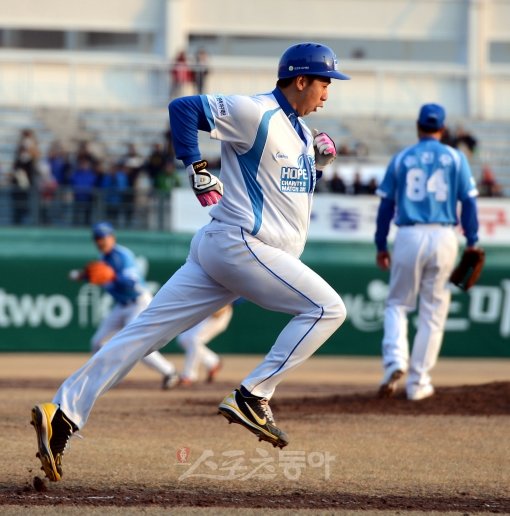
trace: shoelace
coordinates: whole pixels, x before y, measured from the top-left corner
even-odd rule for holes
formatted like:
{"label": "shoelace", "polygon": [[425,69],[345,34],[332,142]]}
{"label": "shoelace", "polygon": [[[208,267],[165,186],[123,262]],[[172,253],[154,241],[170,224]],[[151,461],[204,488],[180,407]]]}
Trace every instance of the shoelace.
{"label": "shoelace", "polygon": [[69,423],[65,417],[61,416],[61,421],[59,422],[59,426],[62,425],[55,433],[52,439],[51,445],[52,449],[54,455],[63,455],[65,450],[70,447],[70,439],[75,435],[80,438],[84,438],[76,432],[74,432],[71,423]]}
{"label": "shoelace", "polygon": [[52,449],[54,455],[59,454],[63,454],[68,444],[71,434],[63,433],[61,435],[57,435],[52,439],[51,444]]}
{"label": "shoelace", "polygon": [[273,416],[272,411],[269,405],[269,400],[265,398],[259,400],[259,405],[267,420],[269,422],[274,424],[274,420]]}
{"label": "shoelace", "polygon": [[75,432],[75,433],[71,434],[67,439],[62,450],[63,451],[57,452],[54,456],[56,465],[60,468],[58,468],[61,474],[62,459],[65,451],[71,448],[71,438],[76,437],[81,439],[85,438],[80,434]]}
{"label": "shoelace", "polygon": [[68,441],[65,448],[64,447],[64,451],[71,448],[71,441],[73,438],[84,439],[84,436],[77,432],[74,432],[68,439]]}

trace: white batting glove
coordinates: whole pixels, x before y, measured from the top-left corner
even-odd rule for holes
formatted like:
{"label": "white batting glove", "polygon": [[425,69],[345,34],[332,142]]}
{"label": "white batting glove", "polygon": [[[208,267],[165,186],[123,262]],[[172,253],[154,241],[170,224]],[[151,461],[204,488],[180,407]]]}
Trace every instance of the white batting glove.
{"label": "white batting glove", "polygon": [[186,168],[188,173],[191,186],[194,192],[202,206],[210,206],[218,203],[223,194],[223,185],[219,179],[207,171],[208,162],[205,160],[199,160],[201,161],[194,162]]}
{"label": "white batting glove", "polygon": [[336,158],[336,148],[332,139],[324,132],[320,133],[314,128],[312,133],[314,137],[313,145],[314,145],[316,169],[321,170],[332,163]]}

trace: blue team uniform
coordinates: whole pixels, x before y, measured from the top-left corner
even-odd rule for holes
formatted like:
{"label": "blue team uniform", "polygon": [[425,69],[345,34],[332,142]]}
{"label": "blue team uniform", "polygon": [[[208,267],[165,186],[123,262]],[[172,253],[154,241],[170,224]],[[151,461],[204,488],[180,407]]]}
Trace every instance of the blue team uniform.
{"label": "blue team uniform", "polygon": [[141,293],[147,291],[147,288],[136,261],[134,254],[128,249],[118,244],[117,243],[111,252],[102,256],[102,260],[112,267],[116,273],[116,279],[104,287],[107,292],[112,296],[116,303],[123,305],[127,305],[135,301]]}
{"label": "blue team uniform", "polygon": [[[461,223],[469,247],[477,242],[478,223],[476,205],[477,188],[468,162],[463,153],[439,141],[440,132],[444,125],[445,110],[437,104],[427,104],[422,107],[417,121],[419,141],[395,155],[390,162],[377,193],[381,198],[377,219],[376,240],[378,264],[383,268],[391,266],[389,289],[386,301],[382,350],[384,374],[379,391],[380,397],[388,397],[396,391],[398,380],[407,373],[406,395],[409,400],[418,401],[434,394],[430,373],[437,360],[441,346],[451,297],[449,278],[458,254],[458,241],[454,226]],[[409,346],[408,316],[418,306],[417,327],[411,350]],[[395,238],[391,257],[387,250],[387,237],[392,217],[398,228]]]}
{"label": "blue team uniform", "polygon": [[377,193],[383,200],[380,209],[377,223],[376,242],[378,250],[385,250],[389,225],[394,214],[396,226],[408,226],[418,224],[435,224],[458,225],[457,200],[463,204],[462,223],[469,246],[477,241],[477,228],[476,217],[471,216],[476,210],[474,199],[478,194],[467,160],[464,154],[453,148],[442,144],[434,138],[422,137],[418,143],[403,150],[392,159]]}

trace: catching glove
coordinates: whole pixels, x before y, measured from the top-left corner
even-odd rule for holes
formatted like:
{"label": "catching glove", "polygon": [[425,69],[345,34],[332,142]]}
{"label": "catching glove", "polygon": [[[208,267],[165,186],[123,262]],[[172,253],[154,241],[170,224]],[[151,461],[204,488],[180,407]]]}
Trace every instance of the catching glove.
{"label": "catching glove", "polygon": [[465,291],[469,290],[477,281],[482,271],[485,260],[485,252],[482,248],[469,247],[464,250],[461,258],[458,264],[453,271],[450,277],[450,281]]}
{"label": "catching glove", "polygon": [[109,283],[115,279],[116,275],[115,270],[110,266],[106,263],[102,261],[92,261],[87,264],[84,270],[84,274],[83,275],[86,280],[93,284],[99,285],[103,285]]}
{"label": "catching glove", "polygon": [[314,145],[316,169],[321,170],[333,162],[336,158],[336,148],[334,143],[330,137],[325,133],[319,133],[317,129],[313,129],[312,133],[314,137],[313,144]]}
{"label": "catching glove", "polygon": [[194,162],[186,168],[189,176],[191,186],[194,192],[202,206],[210,206],[218,203],[223,194],[223,185],[219,179],[207,171],[208,162],[205,159],[200,161]]}

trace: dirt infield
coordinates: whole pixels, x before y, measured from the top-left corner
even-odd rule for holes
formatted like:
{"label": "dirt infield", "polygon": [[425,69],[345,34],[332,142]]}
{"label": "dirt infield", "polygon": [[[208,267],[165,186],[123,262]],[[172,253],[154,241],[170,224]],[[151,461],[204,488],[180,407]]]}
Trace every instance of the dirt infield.
{"label": "dirt infield", "polygon": [[[273,512],[279,514],[437,514],[510,514],[510,360],[441,360],[435,371],[436,396],[420,402],[408,402],[401,391],[391,400],[378,400],[375,395],[380,372],[378,359],[315,357],[281,384],[271,404],[277,421],[292,439],[288,447],[281,451],[263,443],[238,425],[230,425],[216,412],[217,404],[258,361],[258,357],[224,357],[225,366],[215,384],[201,384],[165,392],[159,390],[159,378],[149,370],[137,365],[127,378],[98,401],[87,425],[82,432],[84,439],[73,438],[64,458],[64,479],[58,483],[44,483],[37,492],[32,481],[41,474],[36,456],[35,434],[28,421],[32,404],[50,400],[61,381],[85,360],[85,355],[0,355],[0,442],[3,452],[0,458],[0,513],[18,514],[32,511],[63,514],[138,513],[220,514]],[[182,356],[171,357],[180,366]]]}

